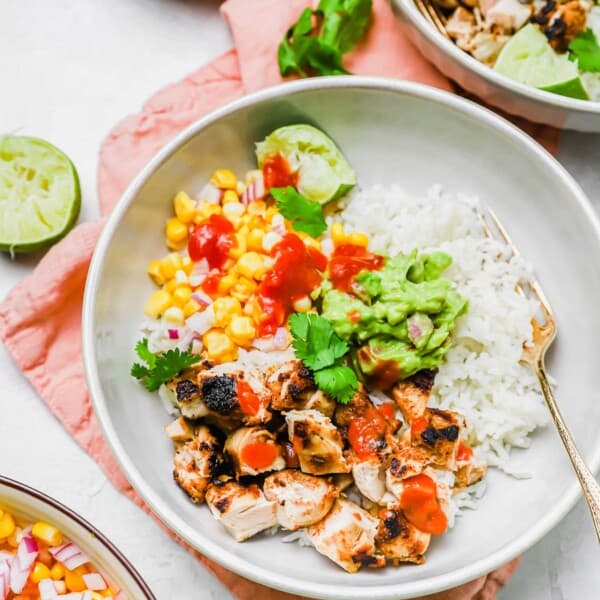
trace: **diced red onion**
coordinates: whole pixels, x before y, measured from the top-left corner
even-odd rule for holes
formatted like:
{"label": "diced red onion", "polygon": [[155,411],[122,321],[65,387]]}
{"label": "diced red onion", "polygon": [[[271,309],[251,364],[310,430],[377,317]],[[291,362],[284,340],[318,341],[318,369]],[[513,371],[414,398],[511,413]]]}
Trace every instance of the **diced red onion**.
{"label": "diced red onion", "polygon": [[77,592],[71,592],[71,593],[60,595],[60,600],[84,600],[84,598],[91,598],[91,595],[85,597],[85,593]]}
{"label": "diced red onion", "polygon": [[264,181],[262,172],[259,174],[257,174],[256,178],[246,186],[241,198],[242,203],[246,205],[254,201],[262,199],[264,197],[265,193]]}
{"label": "diced red onion", "polygon": [[16,553],[10,563],[10,588],[16,594],[20,594],[24,587],[31,571],[36,558],[38,554],[38,547],[37,542],[30,536],[30,529],[27,534],[23,533]]}
{"label": "diced red onion", "polygon": [[191,299],[195,300],[200,305],[205,307],[211,304],[213,301],[210,296],[201,290],[197,290],[191,295]]}
{"label": "diced red onion", "polygon": [[276,338],[272,335],[268,336],[262,336],[264,337],[253,339],[252,346],[263,352],[270,352],[275,350],[274,339]]}
{"label": "diced red onion", "polygon": [[65,594],[67,590],[66,588],[66,584],[63,580],[59,580],[53,582],[55,590],[56,590],[57,594]]}
{"label": "diced red onion", "polygon": [[93,598],[93,592],[89,590],[88,590],[84,592],[83,592],[81,600],[92,600]]}
{"label": "diced red onion", "polygon": [[283,350],[287,348],[289,344],[288,332],[286,328],[280,326],[276,331],[274,338],[274,345],[275,349]]}
{"label": "diced red onion", "polygon": [[209,181],[202,189],[199,194],[199,200],[205,202],[216,204],[220,202],[222,195],[222,191],[210,182]]}
{"label": "diced red onion", "polygon": [[194,332],[188,330],[184,335],[177,345],[178,348],[183,351],[187,351],[190,347],[194,338]]}
{"label": "diced red onion", "polygon": [[198,312],[190,316],[186,321],[186,325],[195,332],[202,335],[208,331],[214,325],[214,313],[210,305],[202,312]]}
{"label": "diced red onion", "polygon": [[54,600],[57,596],[57,591],[54,584],[55,583],[52,579],[48,578],[39,581],[38,585],[38,589],[40,596],[41,600]]}
{"label": "diced red onion", "polygon": [[89,590],[96,591],[105,590],[107,586],[105,581],[100,573],[93,572],[93,573],[84,574],[82,577],[86,585]]}
{"label": "diced red onion", "polygon": [[180,339],[179,338],[179,333],[178,329],[168,329],[168,333],[169,339],[174,340]]}
{"label": "diced red onion", "polygon": [[9,580],[10,582],[10,562],[7,560],[0,560],[0,600],[5,600],[8,596],[10,589]]}
{"label": "diced red onion", "polygon": [[192,343],[192,348],[191,350],[192,354],[196,355],[200,355],[202,351],[203,347],[202,341],[198,339],[194,339]]}
{"label": "diced red onion", "polygon": [[72,542],[68,542],[60,546],[48,549],[55,559],[60,562],[69,570],[73,570],[82,565],[89,562],[89,558],[81,550],[77,545]]}

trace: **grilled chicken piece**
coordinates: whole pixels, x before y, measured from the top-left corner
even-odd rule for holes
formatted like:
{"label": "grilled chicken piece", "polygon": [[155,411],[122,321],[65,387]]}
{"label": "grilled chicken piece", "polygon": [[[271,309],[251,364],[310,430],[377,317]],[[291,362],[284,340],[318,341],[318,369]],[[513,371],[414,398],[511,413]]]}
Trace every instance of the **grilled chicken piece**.
{"label": "grilled chicken piece", "polygon": [[360,387],[348,403],[344,405],[337,405],[334,416],[334,421],[337,426],[343,428],[348,428],[352,420],[357,417],[363,416],[368,410],[374,406],[369,398],[363,385],[360,385]]}
{"label": "grilled chicken piece", "polygon": [[431,535],[420,531],[407,520],[399,508],[381,509],[379,514],[380,518],[376,540],[377,550],[395,563],[408,562],[421,565],[425,560],[424,555],[430,543]]}
{"label": "grilled chicken piece", "polygon": [[388,490],[399,498],[402,488],[402,480],[420,473],[425,469],[427,462],[426,463],[427,455],[419,449],[408,446],[409,447],[403,447],[393,455],[388,468],[385,472],[385,484]]}
{"label": "grilled chicken piece", "polygon": [[175,442],[180,441],[186,441],[191,440],[194,436],[194,431],[183,417],[179,417],[179,418],[165,426],[165,431],[168,437]]}
{"label": "grilled chicken piece", "polygon": [[267,370],[266,385],[272,395],[271,408],[278,411],[310,409],[318,410],[327,416],[331,418],[336,405],[335,401],[319,391],[314,381],[312,371],[303,365],[300,360],[291,360],[279,365],[275,365]]}
{"label": "grilled chicken piece", "polygon": [[317,475],[333,473],[346,473],[351,470],[343,454],[343,441],[340,433],[332,423],[330,419],[316,410],[292,410],[287,413],[285,418],[288,425],[288,436],[298,457],[301,470],[306,473]]}
{"label": "grilled chicken piece", "polygon": [[225,453],[231,458],[237,477],[246,476],[255,476],[261,473],[280,470],[286,468],[286,462],[283,456],[282,449],[277,443],[273,434],[267,430],[259,427],[241,427],[227,437],[224,448]]}
{"label": "grilled chicken piece", "polygon": [[498,26],[508,33],[514,30],[518,30],[528,21],[531,16],[531,5],[522,3],[517,0],[499,0],[487,11],[486,18],[486,23]]}
{"label": "grilled chicken piece", "polygon": [[194,437],[189,441],[176,443],[175,450],[173,475],[175,480],[194,502],[201,504],[204,500],[206,490],[212,478],[217,475],[222,463],[221,447],[216,438],[206,426],[199,426],[196,430]]}
{"label": "grilled chicken piece", "polygon": [[254,425],[266,422],[270,419],[271,415],[268,409],[272,396],[264,385],[261,374],[255,372],[230,369],[225,373],[223,364],[219,366],[194,373],[189,372],[171,382],[167,386],[175,395],[177,404],[183,416],[190,419],[209,417],[216,424],[227,430],[242,422],[248,425]]}
{"label": "grilled chicken piece", "polygon": [[291,470],[285,470],[268,476],[265,480],[263,489],[266,499],[276,503],[276,513],[279,524],[286,529],[293,531],[317,523],[329,512],[338,494],[338,490],[335,485],[326,479],[305,474],[299,471]]}
{"label": "grilled chicken piece", "polygon": [[410,424],[416,418],[422,415],[426,408],[433,386],[436,373],[431,370],[422,370],[411,377],[395,385],[392,391],[392,396],[405,419]]}
{"label": "grilled chicken piece", "polygon": [[237,542],[241,542],[264,530],[272,527],[277,524],[275,503],[267,500],[259,487],[255,483],[246,487],[234,481],[226,482],[213,482],[206,491],[206,501],[213,516],[221,523]]}
{"label": "grilled chicken piece", "polygon": [[382,504],[387,491],[385,476],[385,469],[381,459],[375,457],[364,460],[352,462],[352,474],[354,478],[354,483],[363,496],[377,504]]}
{"label": "grilled chicken piece", "polygon": [[464,446],[468,451],[461,452],[462,442],[457,454],[456,465],[454,489],[458,489],[470,486],[481,480],[485,475],[487,469],[487,465],[486,461],[477,457],[468,446]]}
{"label": "grilled chicken piece", "polygon": [[362,566],[379,567],[385,566],[385,558],[377,553],[375,543],[378,527],[378,520],[357,505],[348,500],[340,498],[335,503],[333,507],[326,517],[316,524],[307,528],[307,533],[317,551],[326,556],[350,573],[356,573]]}
{"label": "grilled chicken piece", "polygon": [[426,408],[423,414],[411,422],[411,440],[412,446],[421,450],[427,455],[427,464],[443,469],[456,471],[456,456],[460,440],[460,436],[465,424],[464,417],[456,412],[430,408]]}

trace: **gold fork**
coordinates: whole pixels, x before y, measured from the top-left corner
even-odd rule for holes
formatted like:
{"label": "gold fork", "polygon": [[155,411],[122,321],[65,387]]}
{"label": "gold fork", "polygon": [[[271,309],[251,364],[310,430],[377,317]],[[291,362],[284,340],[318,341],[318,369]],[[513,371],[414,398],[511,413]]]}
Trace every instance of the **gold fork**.
{"label": "gold fork", "polygon": [[446,29],[446,17],[438,5],[432,0],[414,0],[416,6],[423,16],[443,35],[448,39],[452,39],[451,38]]}
{"label": "gold fork", "polygon": [[[599,541],[600,541],[600,486],[578,450],[556,402],[546,373],[545,362],[545,354],[556,336],[557,330],[556,321],[549,303],[539,284],[536,280],[530,280],[525,285],[529,290],[532,296],[538,300],[545,322],[541,323],[535,315],[532,319],[533,337],[531,346],[524,347],[521,362],[530,366],[538,378],[544,397],[557,430],[570,459],[581,485],[585,499],[589,507]],[[513,255],[518,256],[519,252],[494,212],[488,209],[489,218],[505,243],[511,248]],[[480,214],[483,228],[487,237],[494,238],[493,233],[484,215]],[[525,296],[522,286],[518,285],[516,290]]]}

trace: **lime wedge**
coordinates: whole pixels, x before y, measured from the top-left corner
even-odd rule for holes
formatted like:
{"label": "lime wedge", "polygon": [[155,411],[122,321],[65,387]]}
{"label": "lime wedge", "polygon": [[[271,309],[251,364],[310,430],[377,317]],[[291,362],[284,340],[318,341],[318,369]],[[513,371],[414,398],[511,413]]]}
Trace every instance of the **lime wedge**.
{"label": "lime wedge", "polygon": [[545,35],[532,24],[528,24],[515,34],[503,47],[494,66],[494,70],[522,83],[557,94],[583,99],[589,99],[580,79],[577,64],[569,60],[567,54],[560,55],[556,53],[549,43]]}
{"label": "lime wedge", "polygon": [[81,199],[79,180],[76,169],[68,157],[52,144],[40,139],[28,137],[6,135],[0,137],[0,250],[15,253],[33,252],[45,248],[64,236],[74,225],[79,214]]}

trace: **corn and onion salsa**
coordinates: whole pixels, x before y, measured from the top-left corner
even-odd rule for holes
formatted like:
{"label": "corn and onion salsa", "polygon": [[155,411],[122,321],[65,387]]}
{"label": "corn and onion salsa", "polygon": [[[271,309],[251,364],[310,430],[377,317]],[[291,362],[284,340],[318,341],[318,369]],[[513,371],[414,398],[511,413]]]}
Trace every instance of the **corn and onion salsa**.
{"label": "corn and onion salsa", "polygon": [[118,600],[126,600],[126,594],[110,585],[81,549],[75,544],[64,536],[60,530],[51,524],[42,521],[26,522],[19,519],[4,507],[0,506],[0,600],[48,600],[62,598],[73,600],[101,600],[107,598]]}
{"label": "corn and onion salsa", "polygon": [[[249,348],[255,340],[277,337],[281,347],[287,347],[290,341],[286,318],[293,312],[309,312],[314,308],[311,294],[322,282],[333,247],[352,246],[357,254],[366,249],[369,241],[366,234],[359,232],[346,234],[340,223],[333,223],[326,234],[316,239],[301,231],[294,230],[290,222],[281,215],[273,199],[266,191],[274,186],[290,183],[285,160],[262,171],[249,171],[241,182],[231,170],[221,168],[213,173],[208,184],[195,202],[185,191],[178,192],[173,199],[174,214],[165,224],[166,245],[172,251],[161,259],[151,261],[147,272],[158,287],[147,300],[144,309],[145,315],[152,319],[160,319],[168,329],[171,339],[179,339],[179,329],[191,323],[196,331],[206,329],[199,339],[190,342],[193,353],[203,352],[208,359],[217,364],[237,360],[239,348]],[[325,236],[330,247],[326,252],[321,242]]]}

